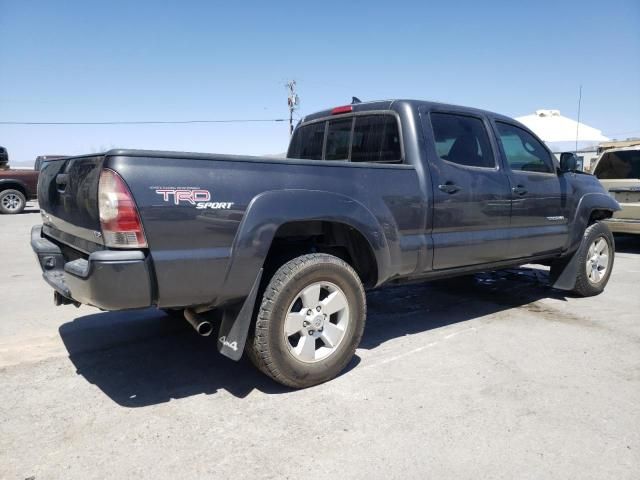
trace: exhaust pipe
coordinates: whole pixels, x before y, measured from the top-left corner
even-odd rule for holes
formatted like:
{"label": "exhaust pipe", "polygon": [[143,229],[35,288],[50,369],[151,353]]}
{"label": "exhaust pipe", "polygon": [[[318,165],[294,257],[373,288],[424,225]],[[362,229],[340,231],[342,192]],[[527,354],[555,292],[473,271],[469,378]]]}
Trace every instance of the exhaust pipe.
{"label": "exhaust pipe", "polygon": [[199,335],[204,336],[209,336],[213,331],[213,327],[212,323],[207,320],[202,316],[196,313],[190,309],[184,309],[184,316],[187,321],[195,330]]}

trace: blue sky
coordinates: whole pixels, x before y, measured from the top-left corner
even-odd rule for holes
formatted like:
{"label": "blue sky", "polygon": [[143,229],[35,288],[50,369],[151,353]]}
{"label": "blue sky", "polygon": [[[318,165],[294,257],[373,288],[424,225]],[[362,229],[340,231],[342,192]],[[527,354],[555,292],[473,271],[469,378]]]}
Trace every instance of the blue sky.
{"label": "blue sky", "polygon": [[[513,116],[531,113],[537,108],[555,108],[575,119],[579,84],[583,85],[582,121],[614,137],[640,136],[640,1],[485,1],[415,2],[391,1],[254,2],[176,1],[54,1],[0,0],[0,121],[80,121],[281,118],[287,116],[285,81],[296,78],[301,102],[300,115],[348,102],[354,94],[364,100],[399,97],[435,100],[484,108]],[[109,126],[0,126],[0,145],[6,146],[14,162],[32,161],[37,154],[79,154],[115,147],[163,149],[229,153],[265,154],[285,151],[289,139],[285,123],[248,124]]]}

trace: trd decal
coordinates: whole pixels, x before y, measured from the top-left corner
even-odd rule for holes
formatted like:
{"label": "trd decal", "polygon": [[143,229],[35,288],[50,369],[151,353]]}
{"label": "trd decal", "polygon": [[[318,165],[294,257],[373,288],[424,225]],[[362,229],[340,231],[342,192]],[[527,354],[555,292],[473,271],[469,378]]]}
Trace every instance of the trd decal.
{"label": "trd decal", "polygon": [[179,205],[181,201],[185,201],[193,205],[200,201],[205,202],[209,201],[211,197],[209,190],[191,189],[156,189],[155,192],[163,197],[164,202],[172,202],[176,205]]}
{"label": "trd decal", "polygon": [[187,203],[193,205],[197,209],[229,209],[233,206],[234,202],[211,202],[211,193],[207,190],[196,188],[158,188],[152,187],[158,195],[162,196],[163,201],[178,205],[182,203]]}

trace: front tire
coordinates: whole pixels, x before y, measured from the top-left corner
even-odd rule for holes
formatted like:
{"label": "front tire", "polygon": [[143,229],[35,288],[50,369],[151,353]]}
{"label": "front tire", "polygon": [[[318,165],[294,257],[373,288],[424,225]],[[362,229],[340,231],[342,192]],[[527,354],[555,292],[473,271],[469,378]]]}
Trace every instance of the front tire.
{"label": "front tire", "polygon": [[298,257],[286,263],[274,274],[265,290],[257,317],[253,338],[247,342],[247,354],[258,369],[283,385],[295,388],[305,388],[325,382],[337,376],[350,362],[361,339],[365,324],[366,304],[363,286],[357,274],[350,265],[335,256],[324,254],[310,254]]}
{"label": "front tire", "polygon": [[[580,246],[576,252],[577,269],[575,285],[573,292],[584,297],[601,294],[608,282],[612,271],[615,254],[615,247],[614,238],[608,227],[603,222],[596,222],[586,229]],[[551,266],[551,276],[557,275],[555,270],[564,268],[562,263]]]}
{"label": "front tire", "polygon": [[7,189],[0,192],[0,213],[5,214],[17,214],[22,212],[26,206],[26,198],[24,194],[18,190],[12,189]]}

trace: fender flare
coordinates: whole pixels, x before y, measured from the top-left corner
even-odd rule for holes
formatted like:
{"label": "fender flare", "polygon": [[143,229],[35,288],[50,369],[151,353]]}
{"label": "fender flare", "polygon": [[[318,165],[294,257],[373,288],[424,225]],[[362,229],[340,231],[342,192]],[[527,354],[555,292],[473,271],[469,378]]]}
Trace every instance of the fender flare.
{"label": "fender flare", "polygon": [[387,270],[390,263],[390,256],[387,239],[380,224],[369,210],[362,204],[344,195],[325,191],[293,190],[267,191],[255,197],[250,203],[236,234],[231,251],[231,260],[226,271],[222,297],[227,299],[244,297],[248,294],[258,272],[263,265],[272,243],[275,234],[279,227],[286,223],[298,221],[331,221],[345,224],[357,230],[368,242],[376,259],[379,274]]}
{"label": "fender flare", "polygon": [[2,188],[7,184],[12,185],[18,185],[24,192],[26,197],[30,197],[30,193],[29,190],[24,182],[16,178],[4,178],[0,179],[0,190],[4,190],[6,188]]}
{"label": "fender flare", "polygon": [[571,253],[578,249],[592,213],[596,210],[610,210],[612,213],[621,209],[617,201],[605,193],[597,192],[587,193],[581,197],[576,208],[573,220],[571,224],[570,233],[567,243],[565,246],[565,252]]}
{"label": "fender flare", "polygon": [[610,210],[612,213],[621,209],[618,202],[608,195],[603,193],[596,192],[585,194],[578,203],[573,221],[571,225],[570,234],[565,251],[567,252],[561,261],[564,265],[555,274],[550,280],[553,288],[570,291],[574,289],[578,269],[583,267],[578,264],[577,256],[573,253],[577,251],[584,239],[584,233],[588,225],[589,220],[594,210]]}
{"label": "fender flare", "polygon": [[223,285],[223,292],[219,299],[225,301],[236,299],[244,299],[240,304],[236,303],[224,309],[218,342],[218,351],[233,360],[239,360],[245,344],[252,319],[256,299],[265,261],[275,235],[279,227],[286,223],[298,221],[330,221],[342,223],[352,227],[364,236],[373,251],[378,267],[378,281],[381,277],[381,272],[387,271],[391,262],[388,243],[382,227],[373,215],[364,205],[345,195],[322,191],[298,190],[280,190],[265,192],[253,198],[249,205],[236,234],[231,251],[231,260],[227,269]]}

